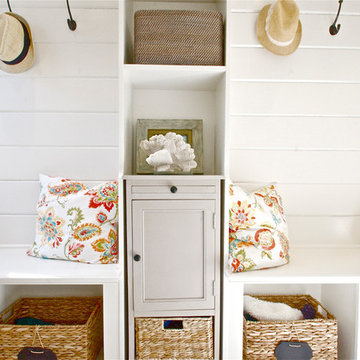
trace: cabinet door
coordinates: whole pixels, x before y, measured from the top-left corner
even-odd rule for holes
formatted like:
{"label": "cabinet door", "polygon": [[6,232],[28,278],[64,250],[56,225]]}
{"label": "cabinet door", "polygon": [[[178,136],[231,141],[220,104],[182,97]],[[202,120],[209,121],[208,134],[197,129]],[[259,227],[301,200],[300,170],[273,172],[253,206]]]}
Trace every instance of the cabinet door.
{"label": "cabinet door", "polygon": [[[209,309],[214,309],[213,283],[215,276],[215,233],[214,224],[215,200],[133,200],[132,205],[133,246],[133,277],[134,307],[135,311]],[[134,260],[134,255],[141,255],[137,258],[138,262]]]}

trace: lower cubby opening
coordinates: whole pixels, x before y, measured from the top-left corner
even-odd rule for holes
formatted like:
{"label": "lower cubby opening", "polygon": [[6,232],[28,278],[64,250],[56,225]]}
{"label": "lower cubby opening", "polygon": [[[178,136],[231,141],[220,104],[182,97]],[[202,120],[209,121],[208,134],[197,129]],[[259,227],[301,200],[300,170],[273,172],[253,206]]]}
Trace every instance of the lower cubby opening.
{"label": "lower cubby opening", "polygon": [[[244,287],[244,295],[303,295],[308,294],[319,302],[329,313],[333,314],[337,322],[337,329],[338,341],[337,345],[338,351],[338,359],[347,360],[357,359],[358,327],[358,284],[246,284]],[[311,336],[312,329],[309,329],[309,334],[300,334],[300,341],[304,341]],[[327,318],[326,311],[318,309]],[[276,297],[277,301],[282,297]],[[328,334],[324,334],[325,338]]]}
{"label": "lower cubby opening", "polygon": [[[35,338],[34,346],[40,346],[40,338],[45,348],[53,349],[56,355],[56,348],[60,348],[61,337],[65,337],[64,347],[68,348],[65,355],[61,353],[62,359],[89,359],[104,360],[103,343],[99,344],[99,339],[103,330],[102,299],[103,293],[102,286],[96,285],[16,285],[1,284],[0,289],[0,314],[8,309],[0,318],[1,335],[2,339],[0,345],[0,360],[17,359],[17,354],[12,354],[19,347],[31,347],[33,343],[32,333],[40,335]],[[46,325],[40,325],[36,333],[36,325],[15,325],[13,319],[24,318],[28,321],[40,320],[55,323],[63,334],[58,333],[56,327],[50,326],[47,332]],[[85,340],[91,342],[97,342],[97,345],[86,349],[78,346],[79,338]],[[16,339],[12,345],[10,340],[14,335]],[[72,326],[72,324],[80,324],[82,328]],[[21,303],[15,304],[20,298],[24,299]],[[74,344],[70,339],[74,335]],[[21,332],[16,326],[21,326]],[[3,326],[9,322],[10,326]]]}
{"label": "lower cubby opening", "polygon": [[[308,294],[318,301],[324,308],[334,315],[337,322],[337,330],[338,340],[337,344],[338,354],[337,360],[353,360],[358,359],[359,353],[358,347],[359,341],[359,285],[356,278],[345,278],[341,279],[341,283],[334,283],[328,278],[319,279],[317,282],[302,283],[300,278],[294,278],[291,282],[287,281],[283,278],[273,279],[271,282],[265,278],[261,281],[255,282],[242,282],[230,276],[225,276],[223,291],[224,291],[223,304],[223,332],[222,336],[223,346],[222,350],[224,359],[231,360],[247,359],[243,356],[244,314],[244,295],[304,295]],[[256,360],[262,360],[259,356]]]}

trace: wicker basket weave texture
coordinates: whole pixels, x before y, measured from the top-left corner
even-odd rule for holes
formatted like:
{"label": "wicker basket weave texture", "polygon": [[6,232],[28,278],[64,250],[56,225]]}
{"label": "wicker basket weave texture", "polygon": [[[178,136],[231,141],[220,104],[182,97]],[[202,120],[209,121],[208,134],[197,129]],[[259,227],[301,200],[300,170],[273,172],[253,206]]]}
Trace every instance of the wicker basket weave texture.
{"label": "wicker basket weave texture", "polygon": [[[103,339],[102,320],[102,297],[60,297],[58,298],[21,298],[1,313],[0,314],[0,360],[17,360],[17,355],[23,347],[32,346],[36,326],[13,325],[17,319],[23,317],[32,317],[56,324],[55,326],[37,326],[44,347],[52,349],[59,360],[96,360],[98,354],[102,346]],[[36,338],[34,346],[41,346],[40,341]]]}
{"label": "wicker basket weave texture", "polygon": [[[213,345],[213,317],[202,317],[196,318],[135,318],[136,347],[136,359],[204,359],[214,359]],[[171,330],[164,330],[163,325],[165,320],[183,320],[183,329]]]}
{"label": "wicker basket weave texture", "polygon": [[[309,295],[252,295],[261,300],[284,303],[294,308],[301,309],[307,303],[317,310],[315,319],[294,321],[248,321],[244,319],[244,330],[243,357],[247,360],[276,360],[274,353],[277,345],[282,341],[303,341],[308,343],[313,352],[313,359],[322,360],[337,360],[337,322],[334,316],[329,312],[315,299]],[[326,313],[326,317],[320,313],[321,309]]]}
{"label": "wicker basket weave texture", "polygon": [[224,36],[223,31],[223,22],[221,13],[211,10],[140,10],[135,13],[135,47],[135,63],[144,64],[166,64],[189,65],[223,65],[223,41]]}

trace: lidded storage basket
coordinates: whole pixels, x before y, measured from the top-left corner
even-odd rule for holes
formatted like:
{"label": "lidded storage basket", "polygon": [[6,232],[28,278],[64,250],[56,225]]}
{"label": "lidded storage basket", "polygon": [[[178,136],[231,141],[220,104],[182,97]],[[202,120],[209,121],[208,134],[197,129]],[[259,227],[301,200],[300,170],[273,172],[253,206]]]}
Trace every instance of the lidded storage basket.
{"label": "lidded storage basket", "polygon": [[278,344],[282,341],[294,341],[307,342],[312,350],[314,359],[329,360],[337,360],[337,322],[334,316],[329,312],[315,299],[309,295],[275,295],[271,296],[255,295],[251,295],[261,300],[284,303],[294,308],[301,310],[305,304],[310,304],[316,311],[315,319],[310,319],[294,321],[249,321],[244,319],[244,329],[243,358],[247,360],[276,360],[275,354],[275,350]]}
{"label": "lidded storage basket", "polygon": [[223,42],[224,35],[222,14],[217,11],[210,10],[140,10],[135,13],[135,26],[134,37],[135,63],[142,64],[167,64],[190,65],[223,65]]}
{"label": "lidded storage basket", "polygon": [[[0,360],[18,360],[17,355],[23,347],[31,347],[33,343],[34,334],[37,328],[44,347],[52,350],[56,355],[59,360],[96,360],[98,354],[102,346],[103,340],[103,332],[102,297],[60,297],[56,298],[21,298],[1,313],[0,314]],[[29,317],[42,320],[56,325],[37,326],[33,325],[15,325],[16,320],[25,317]],[[36,337],[34,346],[41,347],[38,338]]]}
{"label": "lidded storage basket", "polygon": [[214,359],[213,344],[213,317],[183,317],[181,318],[135,318],[136,347],[136,359]]}

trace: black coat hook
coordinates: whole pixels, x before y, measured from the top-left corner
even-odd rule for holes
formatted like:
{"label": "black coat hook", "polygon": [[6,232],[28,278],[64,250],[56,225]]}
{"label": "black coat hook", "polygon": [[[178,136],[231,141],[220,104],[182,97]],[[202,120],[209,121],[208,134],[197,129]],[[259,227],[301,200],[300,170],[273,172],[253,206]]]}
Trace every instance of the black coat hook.
{"label": "black coat hook", "polygon": [[7,0],[7,4],[8,6],[9,12],[13,12],[12,11],[9,0]]}
{"label": "black coat hook", "polygon": [[343,0],[339,0],[339,6],[337,14],[333,24],[329,27],[329,31],[331,35],[335,35],[339,32],[341,25],[341,24],[336,25],[341,9],[342,4]]}
{"label": "black coat hook", "polygon": [[70,12],[69,0],[66,0],[67,6],[68,11],[70,19],[67,19],[68,26],[71,31],[75,31],[75,30],[77,26],[76,22],[75,21],[72,17],[71,10]]}

